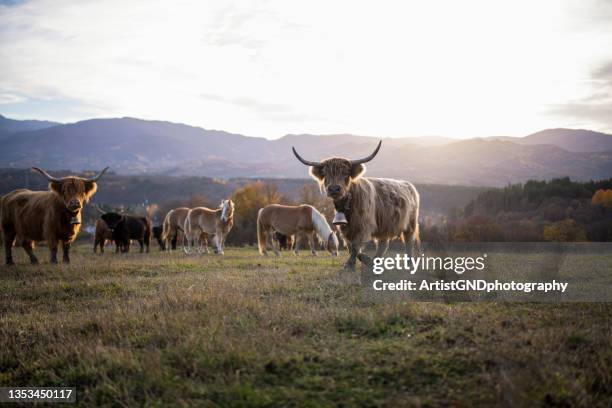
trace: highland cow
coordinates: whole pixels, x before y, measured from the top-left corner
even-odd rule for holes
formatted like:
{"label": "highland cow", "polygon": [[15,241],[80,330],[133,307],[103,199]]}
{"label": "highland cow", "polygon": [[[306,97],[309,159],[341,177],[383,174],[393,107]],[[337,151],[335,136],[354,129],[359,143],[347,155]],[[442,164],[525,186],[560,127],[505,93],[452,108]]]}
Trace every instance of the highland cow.
{"label": "highland cow", "polygon": [[53,177],[40,168],[32,167],[49,181],[49,191],[32,191],[24,189],[16,190],[7,194],[0,199],[0,225],[2,232],[5,251],[5,261],[7,265],[13,265],[12,248],[16,240],[24,249],[29,257],[32,264],[37,264],[38,260],[33,251],[33,243],[40,241],[45,241],[50,251],[50,259],[51,263],[57,263],[57,257],[58,245],[61,244],[63,251],[63,262],[70,263],[70,248],[80,229],[81,221],[81,211],[84,204],[95,194],[97,187],[97,182],[108,169],[108,166],[93,178],[83,178],[72,176],[60,178]]}
{"label": "highland cow", "polygon": [[378,178],[362,177],[366,170],[364,163],[371,161],[381,148],[382,140],[373,153],[366,158],[355,160],[334,157],[318,162],[304,160],[293,147],[293,153],[299,161],[310,167],[310,174],[333,201],[337,212],[342,214],[340,229],[348,244],[349,256],[344,268],[354,270],[357,258],[368,263],[368,257],[361,254],[364,244],[373,239],[379,243],[375,256],[380,257],[386,253],[390,240],[399,237],[405,242],[407,254],[414,256],[420,245],[418,217],[419,213],[419,195],[415,187],[408,181]]}

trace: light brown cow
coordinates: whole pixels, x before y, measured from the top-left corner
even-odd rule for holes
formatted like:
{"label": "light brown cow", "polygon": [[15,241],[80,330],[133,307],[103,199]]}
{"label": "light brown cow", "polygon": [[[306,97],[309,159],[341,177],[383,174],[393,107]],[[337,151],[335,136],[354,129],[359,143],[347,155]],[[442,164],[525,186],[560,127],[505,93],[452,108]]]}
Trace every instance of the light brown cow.
{"label": "light brown cow", "polygon": [[60,178],[53,177],[40,168],[32,167],[46,177],[49,182],[49,191],[32,191],[23,189],[13,191],[3,196],[0,202],[0,221],[4,243],[6,265],[13,265],[12,248],[16,240],[20,243],[30,258],[31,263],[36,264],[38,261],[32,249],[35,242],[46,241],[50,251],[50,259],[53,264],[57,262],[58,243],[62,245],[64,262],[70,262],[69,253],[71,244],[76,237],[80,229],[82,207],[96,191],[98,179],[107,171],[108,167],[103,170],[94,178],[82,178],[73,176]]}
{"label": "light brown cow", "polygon": [[184,223],[184,228],[186,244],[184,248],[185,253],[190,253],[194,245],[198,246],[199,240],[202,233],[214,234],[215,253],[223,255],[224,242],[233,225],[234,203],[230,200],[222,200],[218,209],[213,210],[203,207],[197,207],[189,211]]}
{"label": "light brown cow", "polygon": [[335,257],[338,251],[338,239],[322,214],[310,205],[290,206],[275,204],[271,204],[259,210],[257,221],[257,226],[258,246],[260,254],[267,255],[268,243],[272,242],[272,247],[276,256],[279,256],[278,242],[274,237],[274,233],[277,232],[289,237],[295,234],[294,252],[298,256],[300,240],[303,236],[307,237],[312,254],[316,256],[315,243],[315,234],[326,245],[326,249]]}
{"label": "light brown cow", "polygon": [[408,181],[389,179],[362,177],[366,169],[364,164],[375,157],[381,146],[382,140],[373,153],[364,159],[350,160],[342,158],[331,158],[318,162],[308,161],[302,158],[293,147],[293,152],[299,161],[310,167],[310,174],[326,192],[328,197],[333,199],[336,211],[341,212],[346,216],[347,223],[340,225],[340,230],[348,244],[350,256],[345,265],[346,269],[355,269],[357,256],[363,261],[369,258],[360,254],[365,243],[373,239],[380,242],[375,257],[381,257],[387,251],[390,240],[399,237],[404,241],[408,255],[414,256],[419,249],[420,240],[418,220],[420,199],[416,188]]}
{"label": "light brown cow", "polygon": [[104,220],[98,218],[95,225],[94,244],[93,250],[95,254],[97,251],[97,247],[100,246],[100,252],[104,254],[104,247],[107,240],[112,240],[112,232]]}

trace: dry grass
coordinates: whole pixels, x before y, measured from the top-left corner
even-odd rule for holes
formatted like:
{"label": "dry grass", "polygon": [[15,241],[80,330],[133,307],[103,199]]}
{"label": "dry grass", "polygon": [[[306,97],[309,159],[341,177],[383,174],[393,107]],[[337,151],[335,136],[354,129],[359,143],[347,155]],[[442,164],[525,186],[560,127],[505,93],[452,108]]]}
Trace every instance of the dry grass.
{"label": "dry grass", "polygon": [[[610,304],[454,304],[420,303],[373,304],[363,297],[355,274],[340,274],[341,259],[297,257],[284,253],[280,259],[259,257],[254,248],[229,248],[224,256],[153,253],[149,255],[93,255],[85,245],[75,252],[71,266],[27,265],[19,249],[16,268],[0,267],[0,386],[76,386],[79,405],[99,404],[125,406],[142,405],[260,406],[388,406],[493,405],[610,406],[612,402],[612,368],[611,310]],[[48,257],[43,247],[38,251],[41,259]]]}

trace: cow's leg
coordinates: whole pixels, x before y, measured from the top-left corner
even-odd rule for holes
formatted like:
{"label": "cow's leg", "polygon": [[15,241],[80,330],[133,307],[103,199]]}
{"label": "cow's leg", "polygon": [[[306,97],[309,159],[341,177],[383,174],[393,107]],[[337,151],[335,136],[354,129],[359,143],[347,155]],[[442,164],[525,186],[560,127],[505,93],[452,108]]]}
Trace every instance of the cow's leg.
{"label": "cow's leg", "polygon": [[38,264],[38,260],[33,251],[33,242],[31,241],[22,241],[22,246],[25,251],[29,257],[30,259],[31,264]]}
{"label": "cow's leg", "polygon": [[175,232],[173,236],[172,235],[171,244],[171,248],[172,250],[176,250],[177,249],[178,233],[179,232]]}
{"label": "cow's leg", "polygon": [[124,251],[125,253],[129,253],[130,248],[131,244],[131,240],[129,239],[127,239],[124,243]]}
{"label": "cow's leg", "polygon": [[267,234],[271,242],[272,249],[276,257],[280,256],[280,249],[279,251],[280,244],[278,240],[276,239],[275,234],[273,230],[269,230]]}
{"label": "cow's leg", "polygon": [[[100,242],[100,253],[104,254],[104,248],[106,243],[106,239],[103,238]],[[94,253],[95,251],[95,246],[94,248]]]}
{"label": "cow's leg", "polygon": [[5,261],[6,265],[15,265],[12,257],[12,248],[14,244],[16,234],[14,232],[7,229],[3,229],[3,238],[5,253]]}
{"label": "cow's leg", "polygon": [[99,243],[99,241],[96,237],[94,240],[93,252],[96,253],[97,253],[97,247]]}
{"label": "cow's leg", "polygon": [[313,232],[308,234],[308,238],[309,244],[311,251],[312,256],[317,256],[316,249],[315,237],[315,233]]}
{"label": "cow's leg", "polygon": [[138,241],[140,248],[140,253],[143,253],[144,251],[144,241],[143,239],[139,239]]}
{"label": "cow's leg", "polygon": [[58,241],[53,239],[51,239],[47,241],[47,242],[50,252],[50,262],[54,264],[58,262],[57,259],[58,245]]}
{"label": "cow's leg", "polygon": [[375,257],[380,257],[384,256],[387,251],[389,247],[390,240],[388,239],[382,239],[384,240],[379,240],[377,248],[375,255]]}
{"label": "cow's leg", "polygon": [[363,244],[361,240],[355,240],[350,242],[348,246],[349,253],[349,257],[344,265],[344,269],[354,271],[356,264],[356,260],[358,256],[361,252],[363,248]]}
{"label": "cow's leg", "polygon": [[71,243],[69,242],[64,242],[62,243],[63,255],[63,262],[66,263],[70,263],[70,258],[69,254],[71,246]]}
{"label": "cow's leg", "polygon": [[418,255],[421,249],[420,246],[420,239],[419,234],[418,225],[415,220],[410,222],[410,228],[403,232],[403,236],[405,245],[405,250],[407,255],[411,257],[419,256]]}

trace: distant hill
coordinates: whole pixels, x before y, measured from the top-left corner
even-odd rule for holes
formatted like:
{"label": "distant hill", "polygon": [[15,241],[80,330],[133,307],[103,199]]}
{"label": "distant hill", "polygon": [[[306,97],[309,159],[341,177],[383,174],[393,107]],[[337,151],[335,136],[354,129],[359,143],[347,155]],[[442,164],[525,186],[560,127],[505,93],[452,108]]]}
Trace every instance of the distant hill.
{"label": "distant hill", "polygon": [[0,137],[19,132],[25,131],[29,131],[41,129],[48,128],[52,126],[59,125],[59,123],[47,121],[31,120],[20,120],[10,119],[0,115]]}
{"label": "distant hill", "polygon": [[[292,156],[291,147],[295,146],[304,157],[315,161],[335,155],[354,158],[369,154],[376,144],[377,138],[344,134],[322,136],[306,134],[290,135],[274,140],[200,128],[177,123],[126,118],[84,120],[73,124],[64,124],[13,133],[0,139],[0,168],[23,168],[37,165],[52,170],[69,168],[75,171],[98,169],[108,165],[118,174],[158,174],[174,176],[207,176],[227,179],[235,177],[300,178],[306,176],[306,169]],[[461,184],[495,186],[535,179],[570,176],[577,181],[610,177],[612,170],[612,136],[591,131],[564,129],[551,129],[521,138],[499,137],[458,140],[441,137],[385,138],[378,158],[368,165],[368,175],[404,178],[421,183]]]}
{"label": "distant hill", "polygon": [[583,129],[566,129],[561,128],[557,129],[548,129],[530,135],[520,139],[521,143],[530,145],[543,144],[548,144],[557,146],[569,151],[576,152],[607,152],[612,151],[612,135]]}

